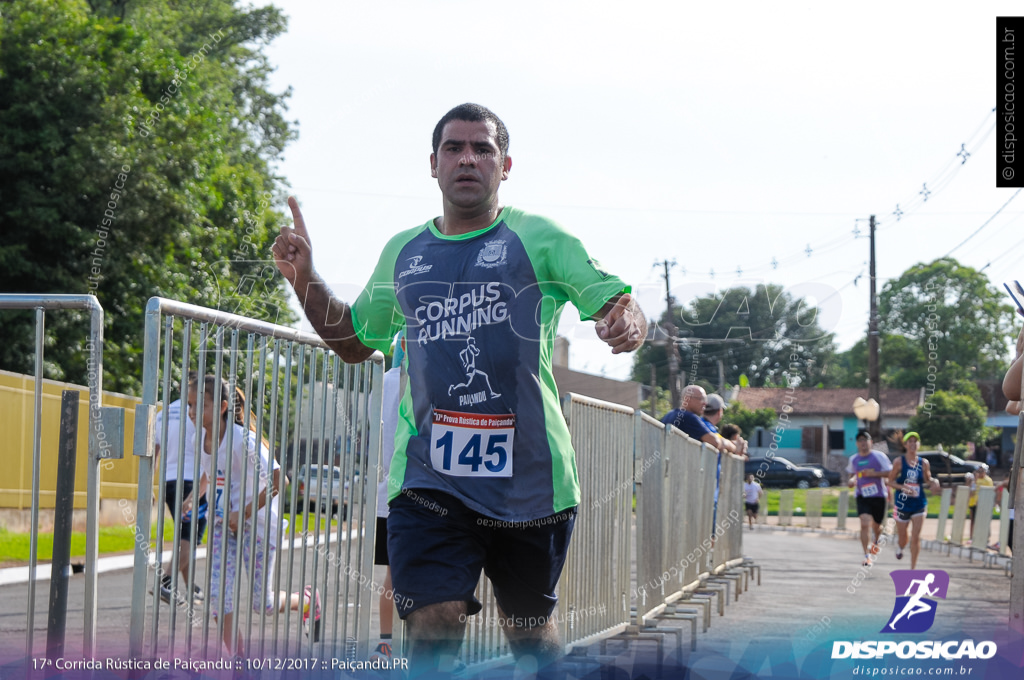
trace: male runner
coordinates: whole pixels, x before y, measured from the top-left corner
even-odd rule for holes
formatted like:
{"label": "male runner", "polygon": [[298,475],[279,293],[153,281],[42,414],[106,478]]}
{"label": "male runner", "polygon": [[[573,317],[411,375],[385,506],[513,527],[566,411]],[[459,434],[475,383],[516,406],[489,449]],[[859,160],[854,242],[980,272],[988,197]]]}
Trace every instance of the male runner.
{"label": "male runner", "polygon": [[[860,538],[865,555],[863,565],[868,566],[872,561],[872,556],[879,552],[878,544],[882,531],[881,524],[885,515],[888,493],[886,481],[893,466],[885,454],[871,449],[872,441],[870,434],[865,430],[860,430],[856,436],[858,453],[850,457],[847,471],[851,476],[849,485],[856,486],[857,510],[861,525]],[[870,535],[873,529],[874,536],[873,542]]]}
{"label": "male runner", "polygon": [[[388,548],[400,616],[407,621],[413,671],[450,670],[464,633],[465,619],[482,608],[473,594],[483,568],[492,582],[511,649],[520,661],[532,656],[540,668],[562,655],[556,628],[550,616],[557,600],[554,591],[564,562],[580,496],[573,453],[550,368],[553,342],[562,305],[571,301],[585,319],[597,319],[596,333],[618,353],[636,350],[647,336],[644,316],[621,280],[604,272],[579,241],[551,221],[499,203],[498,188],[511,169],[506,127],[489,109],[467,103],[450,110],[435,126],[430,166],[442,192],[443,215],[394,236],[385,248],[370,282],[351,307],[333,298],[312,266],[310,239],[295,198],[288,199],[296,226],[283,228],[273,247],[275,259],[317,332],[345,361],[358,362],[387,347],[397,330],[406,330],[409,385],[402,396],[391,477]],[[463,385],[471,346],[473,371],[490,377]]]}

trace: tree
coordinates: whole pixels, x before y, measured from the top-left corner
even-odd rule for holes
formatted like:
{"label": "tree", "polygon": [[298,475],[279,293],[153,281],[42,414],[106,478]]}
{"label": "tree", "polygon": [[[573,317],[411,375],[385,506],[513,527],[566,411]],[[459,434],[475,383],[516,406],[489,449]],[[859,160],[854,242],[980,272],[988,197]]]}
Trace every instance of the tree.
{"label": "tree", "polygon": [[772,427],[776,422],[777,414],[774,409],[767,407],[755,410],[748,409],[740,401],[734,401],[724,412],[720,425],[733,424],[740,428],[743,438],[749,438],[757,427],[768,428]]}
{"label": "tree", "polygon": [[932,394],[909,421],[909,429],[919,433],[923,444],[930,446],[941,444],[948,448],[972,441],[979,441],[984,433],[987,414],[985,408],[970,396],[940,390]]}
{"label": "tree", "polygon": [[[656,395],[654,417],[660,418],[677,406],[672,404],[669,391],[662,388],[657,388]],[[651,412],[651,397],[648,389],[644,391],[649,395],[644,399],[639,402],[638,409],[647,413]]]}
{"label": "tree", "polygon": [[[757,285],[754,290],[738,287],[697,298],[685,308],[674,306],[672,321],[679,329],[680,370],[687,372],[687,382],[705,381],[715,389],[719,387],[720,363],[723,382],[732,385],[739,384],[741,374],[745,374],[753,387],[793,383],[811,385],[831,380],[824,371],[834,352],[833,335],[821,329],[818,318],[819,310],[802,298],[795,298],[777,284]],[[668,385],[667,347],[646,343],[634,357],[633,379],[647,384],[650,379],[650,364],[655,363],[659,385]]]}
{"label": "tree", "polygon": [[995,378],[1001,376],[1005,368],[1009,339],[1012,335],[1013,308],[1003,302],[1003,297],[989,282],[986,276],[973,268],[960,265],[954,258],[941,258],[928,264],[919,263],[905,271],[899,278],[889,281],[883,288],[879,298],[880,327],[887,337],[901,336],[918,347],[911,386],[923,386],[927,380],[921,381],[918,376],[922,368],[928,373],[954,372],[959,376],[964,368],[976,379]]}
{"label": "tree", "polygon": [[[158,0],[92,2],[90,7],[72,0],[17,0],[5,4],[0,32],[0,210],[0,290],[10,292],[96,294],[105,311],[104,387],[136,394],[140,385],[144,309],[148,297],[159,295],[284,323],[295,320],[285,302],[283,281],[271,263],[260,261],[285,217],[270,206],[281,203],[282,182],[272,167],[295,132],[283,116],[285,94],[270,93],[264,46],[286,28],[283,16],[274,7],[238,8],[229,0],[189,1],[169,5]],[[85,384],[87,319],[81,314],[60,313],[47,316],[45,376]],[[30,373],[34,351],[31,313],[5,314],[0,329],[0,367]]]}

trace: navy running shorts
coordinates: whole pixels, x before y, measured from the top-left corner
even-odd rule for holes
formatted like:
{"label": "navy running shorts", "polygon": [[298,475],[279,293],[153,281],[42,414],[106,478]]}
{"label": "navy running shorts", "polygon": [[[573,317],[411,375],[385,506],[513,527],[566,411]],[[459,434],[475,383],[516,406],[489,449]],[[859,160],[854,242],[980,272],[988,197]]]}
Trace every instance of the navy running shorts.
{"label": "navy running shorts", "polygon": [[558,603],[555,589],[563,567],[576,516],[575,507],[547,517],[525,522],[510,522],[494,519],[471,510],[454,497],[436,490],[406,489],[390,503],[390,512],[387,523],[389,555],[397,609],[401,618],[426,605],[452,601],[466,601],[468,616],[481,611],[481,604],[474,595],[482,568],[492,583],[496,599],[506,617],[513,618],[517,627],[528,628],[543,624]]}

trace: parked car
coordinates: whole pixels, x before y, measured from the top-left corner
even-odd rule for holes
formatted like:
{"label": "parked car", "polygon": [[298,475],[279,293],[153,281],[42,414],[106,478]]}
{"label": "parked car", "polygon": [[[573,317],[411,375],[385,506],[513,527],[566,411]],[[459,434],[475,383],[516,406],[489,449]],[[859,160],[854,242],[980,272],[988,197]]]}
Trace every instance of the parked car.
{"label": "parked car", "polygon": [[825,487],[829,486],[829,481],[825,479],[821,470],[798,466],[784,458],[778,456],[770,458],[762,457],[749,459],[745,463],[745,474],[753,474],[763,486],[768,487],[796,488]]}
{"label": "parked car", "polygon": [[[344,492],[347,485],[343,485],[341,469],[337,466],[317,465],[310,464],[302,468],[297,476],[299,502],[307,506],[310,512],[315,511],[318,507],[322,513],[326,514],[329,508],[332,516],[337,514],[340,504],[343,510],[342,519],[347,518],[347,499]],[[327,507],[330,498],[330,508]]]}
{"label": "parked car", "polygon": [[840,472],[828,469],[816,464],[806,464],[798,467],[816,469],[822,472],[823,480],[827,483],[818,485],[820,486],[840,486],[842,482],[842,477]]}
{"label": "parked car", "polygon": [[966,473],[976,474],[978,468],[983,464],[978,461],[966,461],[945,451],[921,451],[918,455],[923,459],[928,460],[932,476],[939,480],[940,484],[951,486],[959,485],[964,483]]}

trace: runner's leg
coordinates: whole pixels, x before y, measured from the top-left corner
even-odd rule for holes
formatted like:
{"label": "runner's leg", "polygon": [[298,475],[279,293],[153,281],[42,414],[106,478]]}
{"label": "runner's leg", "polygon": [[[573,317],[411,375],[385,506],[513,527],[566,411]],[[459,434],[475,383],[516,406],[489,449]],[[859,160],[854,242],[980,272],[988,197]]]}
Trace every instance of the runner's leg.
{"label": "runner's leg", "polygon": [[911,518],[911,537],[910,541],[911,563],[911,569],[916,569],[917,562],[921,547],[921,541],[920,537],[923,524],[925,518],[925,514],[919,514]]}
{"label": "runner's leg", "polygon": [[436,669],[442,672],[451,673],[464,635],[467,606],[466,601],[450,601],[427,605],[409,613],[406,618],[410,643],[409,661],[411,670],[415,673],[416,669]]}

